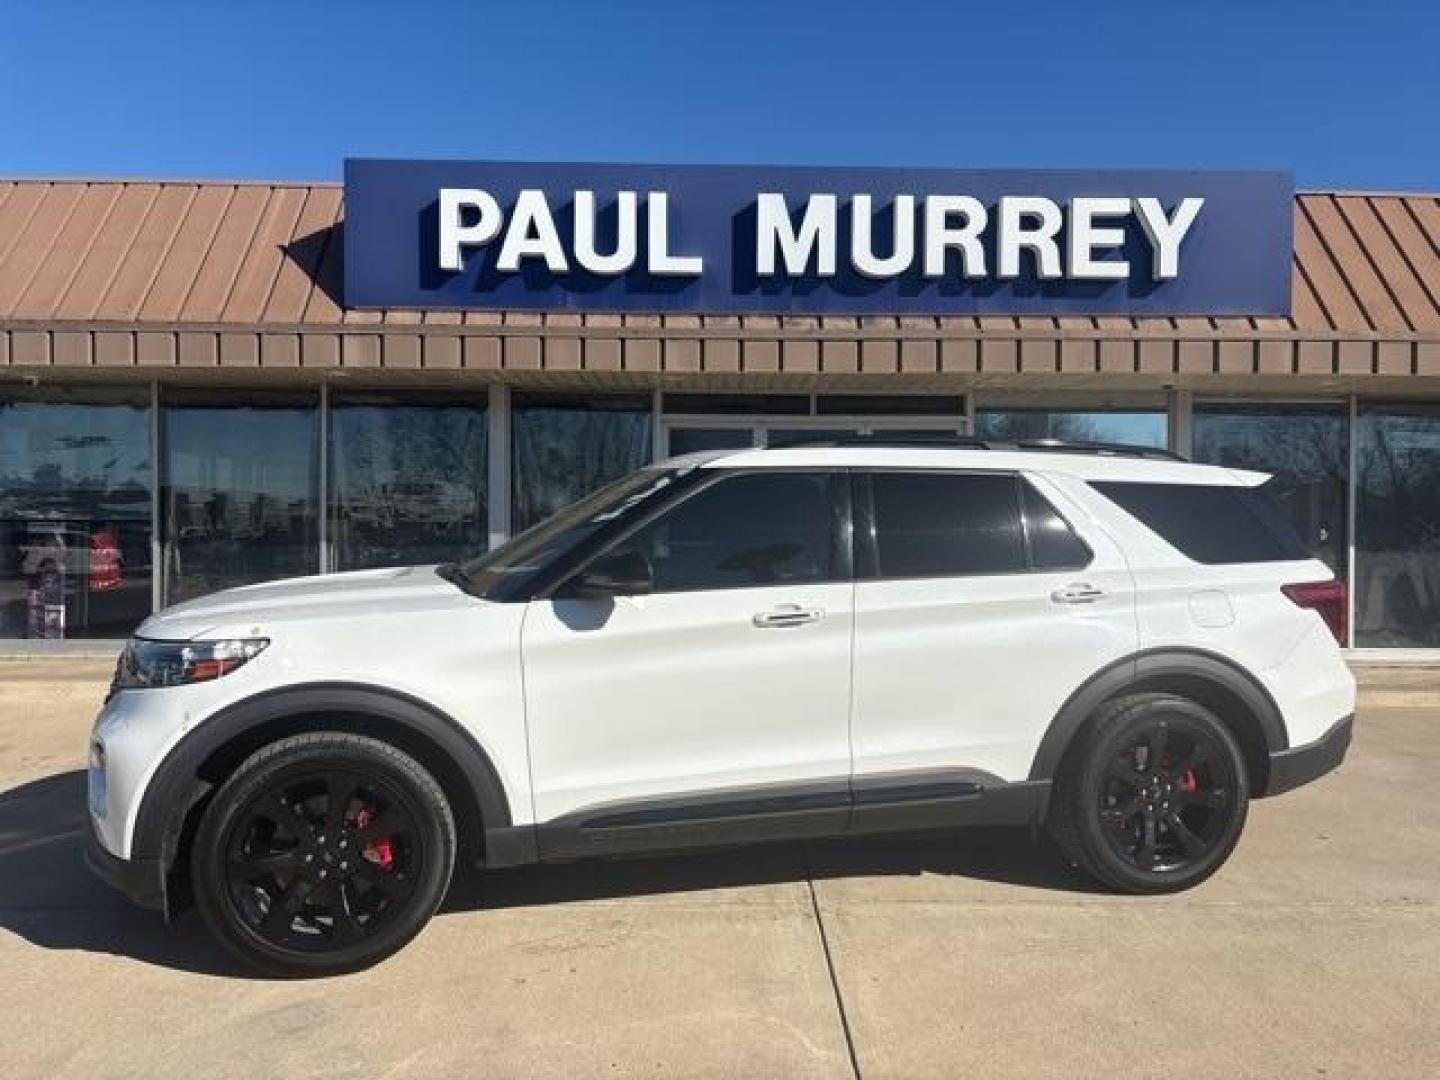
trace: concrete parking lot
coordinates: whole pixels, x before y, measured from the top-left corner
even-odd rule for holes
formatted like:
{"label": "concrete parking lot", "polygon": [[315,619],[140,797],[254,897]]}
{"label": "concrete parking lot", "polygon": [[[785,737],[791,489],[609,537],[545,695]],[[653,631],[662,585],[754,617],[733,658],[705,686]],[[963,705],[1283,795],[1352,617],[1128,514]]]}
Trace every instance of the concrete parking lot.
{"label": "concrete parking lot", "polygon": [[463,876],[434,924],[403,954],[369,973],[301,984],[248,979],[210,946],[192,915],[170,929],[93,881],[82,864],[84,738],[109,666],[63,659],[0,664],[0,1016],[0,1076],[22,1078],[697,1076],[772,1077],[1437,1077],[1440,1066],[1440,706],[1363,705],[1351,760],[1326,782],[1256,806],[1238,853],[1216,879],[1185,895],[1144,900],[1106,895],[1057,866],[1048,848],[1012,831],[807,845]]}

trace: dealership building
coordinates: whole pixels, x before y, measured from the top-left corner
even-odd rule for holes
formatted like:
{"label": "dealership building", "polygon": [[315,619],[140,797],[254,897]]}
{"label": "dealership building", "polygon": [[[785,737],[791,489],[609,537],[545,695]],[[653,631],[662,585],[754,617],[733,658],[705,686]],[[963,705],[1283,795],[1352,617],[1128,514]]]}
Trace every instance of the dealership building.
{"label": "dealership building", "polygon": [[0,638],[42,643],[124,637],[153,609],[224,587],[286,576],[462,558],[494,545],[611,478],[671,454],[847,435],[1043,437],[1167,448],[1191,458],[1276,473],[1276,490],[1304,540],[1351,585],[1350,646],[1393,654],[1440,648],[1440,200],[1435,195],[1296,191],[1279,174],[718,169],[349,162],[345,184],[96,180],[0,181]]}

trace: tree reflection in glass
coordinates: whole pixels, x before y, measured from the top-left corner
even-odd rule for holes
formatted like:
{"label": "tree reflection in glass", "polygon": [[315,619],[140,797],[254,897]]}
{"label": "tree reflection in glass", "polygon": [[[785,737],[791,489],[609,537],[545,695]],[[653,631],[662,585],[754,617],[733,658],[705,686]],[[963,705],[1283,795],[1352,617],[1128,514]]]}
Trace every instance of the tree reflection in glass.
{"label": "tree reflection in glass", "polygon": [[1347,418],[1342,407],[1304,406],[1197,405],[1192,426],[1195,461],[1274,474],[1271,491],[1308,547],[1339,576],[1346,576],[1346,539],[1348,464]]}
{"label": "tree reflection in glass", "polygon": [[1396,404],[1363,407],[1357,433],[1356,644],[1363,647],[1440,647],[1440,406]]}
{"label": "tree reflection in glass", "polygon": [[427,404],[366,398],[333,401],[331,420],[331,531],[334,569],[341,570],[442,562],[470,558],[486,549],[488,532],[487,418],[484,403]]}
{"label": "tree reflection in glass", "polygon": [[229,587],[318,572],[318,410],[313,407],[253,404],[242,407],[218,405],[169,405],[162,410],[165,463],[162,524],[165,547],[165,602],[172,603]]}
{"label": "tree reflection in glass", "polygon": [[578,398],[516,394],[512,415],[512,534],[520,532],[611,481],[649,462],[651,455],[651,422],[649,398],[642,396],[589,396]]}
{"label": "tree reflection in glass", "polygon": [[1168,418],[1164,410],[1115,410],[1099,411],[1032,409],[980,409],[976,419],[976,434],[983,438],[1006,440],[1055,439],[1072,442],[1101,442],[1160,448],[1167,446]]}

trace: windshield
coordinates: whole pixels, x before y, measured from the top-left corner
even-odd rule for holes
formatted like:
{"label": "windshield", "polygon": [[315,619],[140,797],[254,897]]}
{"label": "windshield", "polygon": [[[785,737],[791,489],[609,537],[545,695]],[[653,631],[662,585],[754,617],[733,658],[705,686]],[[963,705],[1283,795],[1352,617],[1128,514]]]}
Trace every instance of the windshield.
{"label": "windshield", "polygon": [[645,468],[600,489],[479,557],[459,565],[458,572],[465,580],[467,591],[484,599],[503,599],[510,586],[540,571],[637,505],[647,500],[670,484],[681,470]]}

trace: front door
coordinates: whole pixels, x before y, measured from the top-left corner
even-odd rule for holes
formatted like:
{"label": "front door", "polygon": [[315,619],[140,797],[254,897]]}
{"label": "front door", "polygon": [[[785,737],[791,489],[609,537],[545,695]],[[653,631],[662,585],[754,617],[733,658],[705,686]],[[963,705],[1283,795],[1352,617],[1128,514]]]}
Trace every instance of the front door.
{"label": "front door", "polygon": [[850,673],[853,585],[849,579],[847,481],[842,473],[767,470],[716,476],[609,548],[638,553],[649,563],[653,584],[650,594],[599,599],[544,599],[531,602],[521,638],[535,808],[543,850],[550,855],[585,850],[587,839],[617,847],[663,846],[712,836],[718,840],[826,833],[842,829],[848,809]]}

